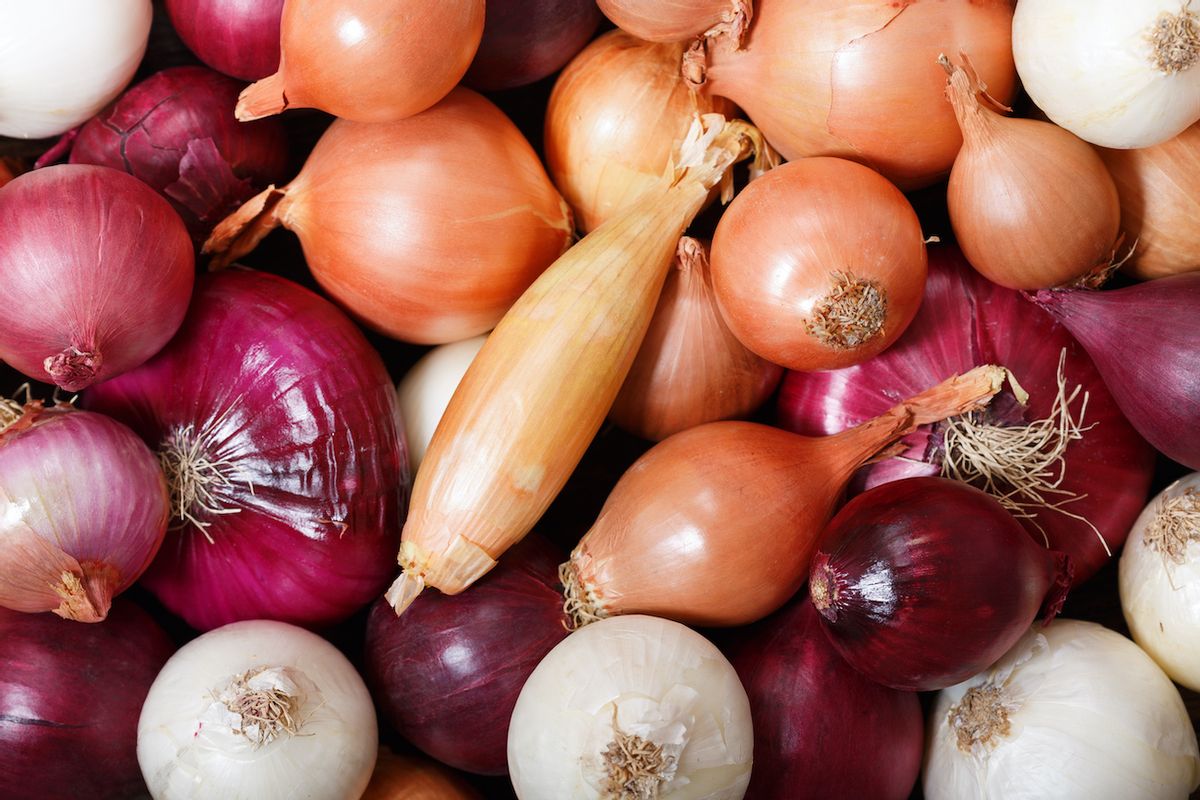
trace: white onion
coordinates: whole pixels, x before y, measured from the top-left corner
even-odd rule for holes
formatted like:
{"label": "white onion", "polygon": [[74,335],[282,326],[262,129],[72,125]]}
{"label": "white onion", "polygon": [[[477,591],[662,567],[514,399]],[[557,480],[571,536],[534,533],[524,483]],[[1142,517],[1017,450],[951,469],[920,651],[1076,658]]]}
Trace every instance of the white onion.
{"label": "white onion", "polygon": [[[1200,8],[1192,9],[1180,0],[1019,0],[1013,21],[1012,38],[1016,68],[1028,94],[1052,121],[1087,141],[1110,148],[1144,148],[1172,139],[1200,118]],[[1183,28],[1159,27],[1160,20]]]}
{"label": "white onion", "polygon": [[1200,757],[1195,734],[1179,692],[1159,667],[1130,640],[1095,623],[1059,619],[1044,628],[1035,626],[992,669],[939,693],[932,712],[923,783],[926,800],[1085,798],[1089,800],[1144,800],[1184,798],[1200,784]]}
{"label": "white onion", "polygon": [[152,18],[152,0],[36,0],[4,3],[4,24],[0,32],[0,135],[21,138],[38,138],[61,134],[90,118],[120,93],[132,78],[146,49]]}
{"label": "white onion", "polygon": [[[313,633],[282,622],[244,621],[218,628],[185,645],[167,662],[150,689],[138,723],[137,758],[154,800],[268,800],[294,798],[321,800],[357,800],[369,783],[377,755],[376,717],[367,689],[352,665],[335,647]],[[264,702],[272,697],[278,704],[269,724],[254,724],[237,712],[240,700]]]}
{"label": "white onion", "polygon": [[1119,577],[1121,601],[1124,615],[1134,639],[1173,680],[1194,690],[1200,690],[1200,547],[1192,546],[1200,537],[1200,472],[1188,475],[1165,489],[1149,503],[1134,524],[1121,557]]}
{"label": "white onion", "polygon": [[408,443],[410,464],[414,473],[420,465],[433,434],[454,392],[471,363],[487,338],[486,334],[459,342],[439,346],[432,349],[413,365],[397,386],[397,395]]}
{"label": "white onion", "polygon": [[[753,751],[753,736],[748,698],[732,666],[708,640],[679,623],[648,616],[632,615],[607,618],[575,631],[552,650],[531,674],[520,694],[509,725],[508,760],[513,785],[520,800],[596,800],[600,798],[645,796],[671,800],[740,800],[748,787]],[[610,765],[621,745],[650,751],[636,763],[636,774],[645,776],[641,794],[623,794],[607,785],[620,769]]]}

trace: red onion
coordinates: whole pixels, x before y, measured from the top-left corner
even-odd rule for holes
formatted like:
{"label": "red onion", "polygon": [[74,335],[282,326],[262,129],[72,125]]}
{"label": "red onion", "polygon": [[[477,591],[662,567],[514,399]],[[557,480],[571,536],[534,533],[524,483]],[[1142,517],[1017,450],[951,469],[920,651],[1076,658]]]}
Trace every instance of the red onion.
{"label": "red onion", "polygon": [[833,645],[852,666],[877,683],[899,689],[927,691],[949,687],[986,668],[1007,651],[1031,625],[1044,603],[1048,620],[1061,608],[1070,578],[1069,558],[1038,547],[999,502],[980,490],[944,478],[920,477],[897,481],[871,489],[848,502],[823,531],[809,575],[809,593]]}
{"label": "red onion", "polygon": [[464,79],[468,85],[481,91],[493,91],[518,87],[540,80],[557,71],[587,44],[595,31],[601,16],[594,0],[488,0],[482,40]]}
{"label": "red onion", "polygon": [[280,26],[284,0],[166,0],[166,9],[172,24],[182,40],[205,64],[227,75],[247,81],[255,81],[276,72],[280,56]]}
{"label": "red onion", "polygon": [[1091,355],[1115,399],[1134,427],[1161,453],[1193,469],[1200,469],[1200,328],[1200,273],[1187,273],[1111,291],[1065,290],[1040,290],[1033,299],[1078,338]]}
{"label": "red onion", "polygon": [[105,166],[124,171],[145,182],[172,203],[195,238],[203,240],[220,220],[267,185],[282,180],[287,164],[287,139],[278,119],[239,124],[233,114],[242,83],[202,67],[189,66],[166,69],[135,85],[80,130],[71,147],[70,162]]}
{"label": "red onion", "polygon": [[924,727],[918,696],[876,684],[849,666],[828,641],[812,603],[804,595],[774,615],[744,630],[726,650],[749,696],[754,726],[755,761],[747,797],[756,800],[823,800],[836,797],[904,800],[909,797],[921,769]]}
{"label": "red onion", "polygon": [[458,595],[430,594],[399,617],[382,598],[372,609],[367,628],[366,659],[368,680],[385,716],[408,740],[438,760],[458,768],[482,774],[501,775],[507,772],[506,744],[509,719],[525,681],[544,656],[568,634],[556,574],[561,553],[535,533],[513,548],[495,569],[466,592]]}
{"label": "red onion", "polygon": [[235,620],[272,619],[317,627],[342,620],[382,592],[391,576],[408,481],[407,456],[390,378],[379,358],[356,327],[329,302],[287,280],[271,275],[240,269],[204,277],[179,335],[157,356],[140,369],[94,387],[84,398],[88,407],[123,420],[157,451],[167,474],[176,526],[142,582],[171,610],[197,629],[207,630]]}
{"label": "red onion", "polygon": [[[994,285],[969,267],[956,247],[937,246],[929,248],[929,272],[924,299],[916,318],[895,345],[866,363],[838,371],[787,374],[777,405],[782,426],[807,435],[831,435],[871,418],[904,397],[979,363],[1000,363],[1008,367],[1031,396],[1025,408],[1003,396],[973,417],[925,427],[906,439],[907,452],[861,469],[855,483],[857,490],[915,474],[965,478],[1001,499],[1039,543],[1072,556],[1076,584],[1090,577],[1118,551],[1146,499],[1153,466],[1153,453],[1124,418],[1091,359],[1065,328],[1034,309],[1018,292]],[[1013,479],[1026,488],[1025,494],[1013,494]]]}
{"label": "red onion", "polygon": [[0,358],[32,378],[50,381],[71,392],[134,368],[162,348],[179,327],[185,313],[194,277],[193,249],[184,226],[169,204],[138,180],[114,170],[95,166],[61,165],[24,174],[0,189],[0,312]]}
{"label": "red onion", "polygon": [[113,596],[128,588],[147,568],[162,543],[167,523],[167,494],[163,475],[152,453],[132,431],[112,419],[62,404],[46,410],[39,401],[19,404],[0,398],[0,606],[24,612],[53,611],[63,618],[96,623],[106,618]]}
{"label": "red onion", "polygon": [[84,797],[99,800],[126,800],[146,791],[136,757],[137,724],[142,704],[155,677],[174,650],[172,642],[145,612],[127,601],[117,601],[103,625],[79,626],[46,614],[29,615],[0,608],[0,794],[8,800],[73,800]]}

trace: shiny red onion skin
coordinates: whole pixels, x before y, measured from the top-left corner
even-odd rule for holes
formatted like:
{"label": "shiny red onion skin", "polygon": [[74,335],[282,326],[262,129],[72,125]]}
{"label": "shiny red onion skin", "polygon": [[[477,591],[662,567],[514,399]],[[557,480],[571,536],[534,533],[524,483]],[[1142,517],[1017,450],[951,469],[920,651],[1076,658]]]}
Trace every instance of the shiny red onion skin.
{"label": "shiny red onion skin", "polygon": [[819,616],[806,596],[799,596],[777,614],[733,634],[737,638],[723,649],[736,669],[749,698],[754,726],[754,767],[747,796],[750,800],[825,800],[829,798],[874,798],[878,800],[907,800],[920,772],[923,751],[924,723],[917,695],[880,686],[849,666],[828,641]]}
{"label": "shiny red onion skin", "polygon": [[[194,280],[193,247],[182,221],[170,205],[142,182],[115,170],[96,166],[60,165],[25,173],[0,189],[0,354],[0,358],[30,377],[73,392],[136,367],[160,350],[177,330],[185,315]],[[47,360],[57,357],[64,360],[49,370]]]}
{"label": "shiny red onion skin", "polygon": [[1071,331],[1090,353],[1122,411],[1146,440],[1168,457],[1192,469],[1200,469],[1200,273],[1186,273],[1110,291],[1068,290],[1041,290],[1033,296],[1035,302]]}
{"label": "shiny red onion skin", "polygon": [[382,597],[371,610],[366,635],[366,673],[372,693],[388,721],[409,741],[443,763],[471,772],[488,775],[507,774],[507,732],[510,717],[523,684],[543,657],[568,634],[556,572],[564,554],[534,533],[510,550],[500,564],[468,591],[457,595],[429,594],[399,617]]}
{"label": "shiny red onion skin", "polygon": [[124,421],[155,449],[173,432],[193,425],[207,459],[224,462],[227,482],[212,485],[217,504],[238,512],[218,515],[193,506],[213,543],[191,524],[172,531],[142,582],[171,610],[200,631],[243,619],[272,619],[315,628],[336,623],[373,600],[391,580],[409,483],[407,451],[395,404],[394,387],[381,361],[359,330],[328,301],[282,278],[249,270],[234,269],[202,277],[190,312],[178,336],[159,355],[138,370],[93,388],[83,399],[86,406]]}
{"label": "shiny red onion skin", "polygon": [[72,145],[69,163],[105,166],[127,172],[153,188],[173,205],[195,238],[204,239],[221,219],[268,185],[283,180],[288,161],[287,138],[278,118],[240,124],[233,114],[243,84],[204,67],[188,66],[166,69],[133,86],[81,128]]}
{"label": "shiny red onion skin", "polygon": [[541,80],[560,69],[589,42],[602,17],[594,0],[488,0],[482,40],[463,82],[480,91],[495,91],[519,87]]}
{"label": "shiny red onion skin", "polygon": [[[1114,553],[1118,551],[1146,500],[1154,465],[1153,451],[1126,420],[1091,358],[1065,327],[1033,308],[1018,292],[995,285],[969,267],[956,247],[937,244],[929,248],[929,271],[923,303],[911,325],[891,348],[865,363],[836,371],[785,374],[776,412],[780,426],[807,435],[831,435],[875,416],[902,398],[979,364],[994,363],[1009,367],[1031,397],[1024,409],[1002,395],[990,407],[998,424],[1022,424],[1049,416],[1057,390],[1057,368],[1061,349],[1066,348],[1065,376],[1069,393],[1079,384],[1089,397],[1084,425],[1095,425],[1065,451],[1067,472],[1061,488],[1086,497],[1065,506],[1092,521]],[[1020,520],[1035,541],[1072,556],[1075,584],[1087,579],[1110,560],[1094,530],[1082,521],[1047,508],[1030,520]],[[910,447],[904,454],[859,469],[852,492],[902,478],[941,474],[941,428],[927,426],[904,440]]]}
{"label": "shiny red onion skin", "polygon": [[934,691],[959,683],[991,665],[1023,635],[1045,603],[1055,613],[1065,596],[1069,568],[1062,557],[1037,546],[998,501],[978,489],[944,478],[916,477],[873,488],[848,502],[823,531],[809,575],[809,593],[833,645],[855,669],[880,684],[907,691]]}
{"label": "shiny red onion skin", "polygon": [[146,793],[136,756],[137,723],[142,705],[157,672],[175,650],[174,645],[148,614],[128,601],[118,600],[104,624],[81,626],[48,614],[28,615],[0,608],[0,795],[9,800],[126,800]]}
{"label": "shiny red onion skin", "polygon": [[256,81],[275,72],[280,61],[280,30],[284,0],[166,0],[166,9],[172,24],[184,42],[202,62],[221,73],[246,81]]}

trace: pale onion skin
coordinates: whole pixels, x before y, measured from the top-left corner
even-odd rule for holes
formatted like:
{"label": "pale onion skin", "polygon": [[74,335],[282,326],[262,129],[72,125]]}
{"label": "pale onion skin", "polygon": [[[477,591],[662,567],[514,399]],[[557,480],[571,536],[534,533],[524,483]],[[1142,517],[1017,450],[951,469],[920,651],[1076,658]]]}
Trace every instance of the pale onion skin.
{"label": "pale onion skin", "polygon": [[[369,783],[377,755],[376,718],[369,693],[354,667],[334,646],[313,633],[286,623],[260,620],[238,622],[210,631],[184,646],[167,662],[151,687],[139,718],[137,750],[139,764],[153,800],[284,800],[301,797],[353,800],[360,797]],[[259,747],[227,729],[204,729],[199,718],[214,701],[213,695],[241,674],[264,667],[285,667],[305,680],[297,711],[301,724],[296,735],[283,734]]]}
{"label": "pale onion skin", "polygon": [[935,62],[939,54],[967,52],[994,96],[1005,103],[1014,96],[1016,81],[1010,42],[1012,0],[926,0],[904,4],[890,0],[756,0],[754,22],[741,50],[721,41],[710,47],[707,91],[733,100],[763,132],[769,142],[789,160],[824,155],[848,158],[872,167],[906,191],[937,183],[949,170],[962,141],[952,114],[943,99],[944,74]]}
{"label": "pale onion skin", "polygon": [[1177,14],[1188,4],[1175,0],[1020,0],[1012,23],[1012,46],[1018,74],[1030,97],[1052,121],[1092,144],[1115,148],[1151,147],[1175,136],[1200,118],[1200,65],[1196,64],[1170,75],[1154,65],[1152,48],[1147,36],[1161,14]]}
{"label": "pale onion skin", "polygon": [[465,782],[443,765],[428,758],[412,755],[397,755],[387,748],[381,746],[370,783],[360,800],[479,800],[480,795]]}
{"label": "pale onion skin", "polygon": [[737,12],[748,16],[750,4],[744,0],[596,0],[600,10],[618,27],[642,40],[654,42],[684,42],[730,22]]}
{"label": "pale onion skin", "polygon": [[[844,159],[818,157],[789,162],[752,183],[738,195],[722,217],[714,235],[712,250],[713,285],[722,315],[737,338],[759,356],[794,370],[838,369],[860,363],[889,347],[903,332],[919,308],[927,272],[927,256],[919,220],[905,196],[876,172]],[[848,347],[824,340],[807,327],[825,297],[830,296],[836,272],[877,285],[886,298],[886,310],[874,335]]]}
{"label": "pale onion skin", "polygon": [[151,0],[105,0],[99,3],[74,0],[41,0],[5,3],[3,28],[0,32],[0,75],[4,76],[0,92],[0,136],[34,139],[60,134],[89,119],[120,93],[133,77],[146,49],[152,18]]}
{"label": "pale onion skin", "polygon": [[[1134,640],[1175,682],[1200,692],[1200,549],[1189,543],[1182,554],[1183,562],[1179,563],[1146,542],[1145,536],[1164,500],[1180,497],[1188,488],[1200,493],[1200,471],[1188,475],[1165,489],[1152,499],[1134,524],[1120,559],[1119,582],[1122,610]],[[1190,529],[1190,537],[1200,538],[1200,525]]]}
{"label": "pale onion skin", "polygon": [[[1200,763],[1195,732],[1179,692],[1153,661],[1128,639],[1095,623],[1060,619],[1046,627],[1036,626],[990,669],[938,694],[929,721],[929,736],[923,775],[924,796],[930,800],[1037,800],[1048,798],[1096,798],[1100,800],[1180,800],[1200,785]],[[974,755],[960,750],[947,716],[969,689],[990,682],[1000,686],[1003,700],[1008,705],[1009,732],[995,737],[990,744],[976,743]]]}
{"label": "pale onion skin", "polygon": [[1143,149],[1097,149],[1116,185],[1121,205],[1121,227],[1134,250],[1122,270],[1140,279],[1152,279],[1200,269],[1200,226],[1195,223],[1200,217],[1200,197],[1194,189],[1200,185],[1200,124],[1196,124],[1166,142]]}
{"label": "pale onion skin", "polygon": [[246,121],[278,113],[288,108],[317,108],[341,118],[361,122],[393,122],[430,108],[450,92],[467,71],[483,35],[485,2],[479,0],[288,0],[284,3],[280,32],[281,54],[278,72],[248,87],[242,94],[236,112],[239,120]]}
{"label": "pale onion skin", "polygon": [[450,399],[466,371],[486,340],[486,334],[466,340],[439,346],[427,353],[412,366],[397,385],[397,396],[409,448],[409,459],[413,473],[419,467],[429,443]]}
{"label": "pale onion skin", "polygon": [[570,62],[555,83],[546,111],[544,145],[547,166],[552,179],[575,214],[578,229],[588,233],[637,199],[643,192],[661,179],[672,153],[688,131],[695,113],[718,112],[729,116],[733,106],[725,100],[691,92],[680,74],[681,45],[646,43],[618,29],[599,37]]}
{"label": "pale onion skin", "polygon": [[638,615],[604,620],[572,633],[543,659],[523,687],[510,723],[508,745],[510,775],[519,800],[598,800],[615,796],[604,791],[605,777],[600,755],[614,738],[614,720],[622,733],[638,735],[656,744],[664,744],[663,727],[677,724],[683,746],[678,753],[677,776],[689,778],[685,785],[677,779],[660,787],[661,800],[741,800],[749,782],[753,752],[753,733],[748,698],[731,664],[708,640],[683,625],[654,617]]}

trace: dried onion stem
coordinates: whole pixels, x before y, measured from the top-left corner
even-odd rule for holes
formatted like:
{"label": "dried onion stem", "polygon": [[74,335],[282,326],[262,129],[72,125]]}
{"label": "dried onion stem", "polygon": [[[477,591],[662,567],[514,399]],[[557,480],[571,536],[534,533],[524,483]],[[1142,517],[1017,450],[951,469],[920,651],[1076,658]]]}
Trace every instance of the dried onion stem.
{"label": "dried onion stem", "polygon": [[951,728],[955,733],[957,746],[963,753],[972,753],[977,747],[993,745],[1011,732],[1010,709],[1004,700],[1003,690],[998,686],[988,683],[968,689],[959,703],[949,709],[948,718]]}
{"label": "dried onion stem", "polygon": [[1177,564],[1184,563],[1186,550],[1189,543],[1200,540],[1200,496],[1194,488],[1188,488],[1180,495],[1169,498],[1169,490],[1161,497],[1154,517],[1143,533],[1143,538],[1145,545]]}
{"label": "dried onion stem", "polygon": [[663,747],[640,736],[621,731],[616,720],[616,707],[613,712],[614,738],[601,755],[607,772],[605,784],[605,800],[657,800],[660,796],[660,790],[670,779],[673,774],[676,761],[675,757],[665,753]]}
{"label": "dried onion stem", "polygon": [[1200,27],[1196,14],[1189,9],[1191,0],[1187,0],[1182,5],[1177,15],[1166,12],[1161,13],[1145,37],[1152,48],[1151,61],[1155,68],[1167,75],[1173,75],[1186,70],[1200,60]]}
{"label": "dried onion stem", "polygon": [[566,619],[564,623],[568,630],[574,630],[609,616],[594,591],[588,588],[580,576],[573,560],[568,560],[560,565],[558,575],[563,588],[564,601],[563,608]]}
{"label": "dried onion stem", "polygon": [[250,687],[251,680],[273,668],[263,667],[242,674],[234,680],[231,686],[219,696],[212,694],[213,700],[222,704],[232,713],[241,717],[241,726],[234,731],[247,739],[256,749],[271,742],[284,735],[297,735],[304,724],[299,718],[300,697],[278,686],[255,689]]}

